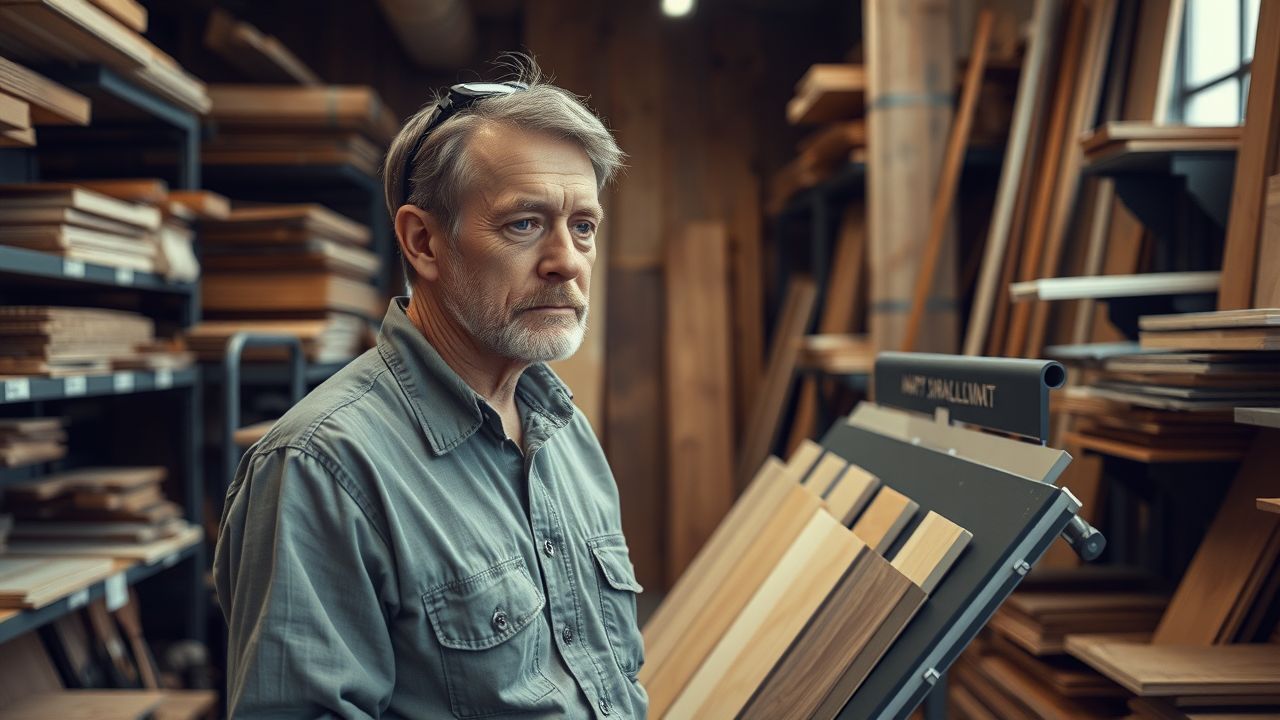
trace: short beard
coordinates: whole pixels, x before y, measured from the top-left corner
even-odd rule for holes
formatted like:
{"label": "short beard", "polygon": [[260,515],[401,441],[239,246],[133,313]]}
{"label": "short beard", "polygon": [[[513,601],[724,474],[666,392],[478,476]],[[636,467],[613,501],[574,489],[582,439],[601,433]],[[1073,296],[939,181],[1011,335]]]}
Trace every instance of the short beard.
{"label": "short beard", "polygon": [[[501,307],[484,296],[483,289],[465,281],[470,276],[459,253],[450,252],[450,269],[443,274],[440,298],[445,309],[476,342],[501,357],[529,364],[567,359],[577,351],[585,337],[589,310],[588,303],[567,283],[545,289],[514,308],[509,317]],[[541,317],[525,313],[531,308],[546,305],[565,305],[577,307],[576,320],[572,321],[561,316]]]}

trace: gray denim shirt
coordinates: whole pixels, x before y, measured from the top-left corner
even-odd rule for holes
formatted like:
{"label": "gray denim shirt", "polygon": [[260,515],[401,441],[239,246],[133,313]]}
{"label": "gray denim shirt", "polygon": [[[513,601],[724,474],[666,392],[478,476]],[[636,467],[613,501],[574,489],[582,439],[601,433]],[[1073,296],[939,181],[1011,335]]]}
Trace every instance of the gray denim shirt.
{"label": "gray denim shirt", "polygon": [[497,414],[452,371],[410,321],[402,297],[391,302],[377,344],[293,407],[243,459],[227,495],[213,569],[217,594],[229,626],[228,673],[230,714],[237,718],[480,718],[505,717],[644,718],[648,695],[635,679],[644,657],[635,611],[638,586],[622,532],[617,488],[598,441],[561,381],[543,364],[529,367],[517,385],[527,453],[506,438]]}

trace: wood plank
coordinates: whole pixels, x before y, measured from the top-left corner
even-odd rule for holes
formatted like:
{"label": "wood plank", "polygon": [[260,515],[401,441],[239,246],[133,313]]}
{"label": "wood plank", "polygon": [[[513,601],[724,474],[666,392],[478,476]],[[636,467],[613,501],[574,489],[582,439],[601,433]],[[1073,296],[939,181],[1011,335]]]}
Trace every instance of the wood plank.
{"label": "wood plank", "polygon": [[965,152],[967,148],[977,100],[986,66],[994,15],[990,10],[984,9],[979,13],[959,104],[952,122],[939,179],[935,189],[928,228],[901,348],[906,353],[916,349],[929,296],[933,289],[943,245],[947,238]]}
{"label": "wood plank", "polygon": [[[728,242],[722,223],[701,222],[688,224],[682,237],[672,238],[667,247],[667,294],[666,379],[667,387],[669,468],[667,476],[669,519],[666,569],[672,581],[679,577],[729,509],[736,495],[733,466],[731,362],[728,280]],[[761,465],[768,454],[768,450],[751,459],[743,486]]]}
{"label": "wood plank", "polygon": [[262,82],[294,83],[305,86],[318,86],[322,84],[319,76],[274,37],[263,33],[251,24],[238,20],[221,8],[215,8],[209,17],[204,38],[205,46],[252,80]]}
{"label": "wood plank", "polygon": [[1280,7],[1273,3],[1263,3],[1258,14],[1256,40],[1242,135],[1236,164],[1222,265],[1223,284],[1219,294],[1218,310],[1233,310],[1251,307],[1255,298],[1254,285],[1257,267],[1260,234],[1262,230],[1267,178],[1277,172],[1277,154],[1280,149]]}
{"label": "wood plank", "polygon": [[802,486],[825,500],[826,495],[849,466],[840,456],[834,453],[827,453],[816,463],[811,471],[803,477]]}
{"label": "wood plank", "polygon": [[1074,443],[1087,450],[1144,463],[1228,462],[1238,460],[1243,453],[1239,448],[1228,446],[1165,448],[1153,447],[1082,432],[1071,432],[1064,435],[1063,443]]}
{"label": "wood plank", "polygon": [[1256,498],[1257,509],[1267,512],[1280,514],[1280,498]]}
{"label": "wood plank", "polygon": [[1268,572],[1276,561],[1274,537],[1280,533],[1280,524],[1275,516],[1258,512],[1251,506],[1256,498],[1274,495],[1280,490],[1275,469],[1280,459],[1280,431],[1263,429],[1259,431],[1199,548],[1183,576],[1152,639],[1156,644],[1207,645],[1232,641],[1238,628],[1236,607],[1249,607],[1257,590],[1256,575]]}
{"label": "wood plank", "polygon": [[931,594],[941,580],[958,559],[964,549],[972,539],[972,533],[931,510],[916,528],[892,561],[893,566],[927,593]]}
{"label": "wood plank", "polygon": [[[869,0],[863,3],[863,23],[868,90],[868,132],[866,193],[869,223],[869,257],[870,335],[876,350],[901,348],[907,314],[928,229],[929,216],[920,211],[919,192],[937,187],[946,141],[938,130],[950,124],[955,78],[954,28],[950,16],[930,0]],[[954,306],[957,280],[952,273],[945,273],[938,279],[930,302],[951,310],[931,313],[921,335],[929,341],[918,349],[939,352],[955,351],[958,331]],[[939,267],[955,268],[956,246],[951,238],[943,246]]]}
{"label": "wood plank", "polygon": [[739,717],[752,720],[799,720],[813,716],[836,684],[900,606],[919,607],[926,597],[923,591],[875,553],[865,553],[840,581],[810,621],[803,632],[755,693]]}
{"label": "wood plank", "polygon": [[91,115],[90,99],[20,65],[0,56],[0,90],[30,103],[32,122],[36,125],[88,125]]}
{"label": "wood plank", "polygon": [[[1142,316],[1139,321],[1139,329],[1151,331],[1164,331],[1206,329],[1220,329],[1242,327],[1280,327],[1280,309],[1272,308],[1257,308],[1244,310],[1189,313],[1155,316]],[[1158,359],[1149,357],[1148,361]]]}
{"label": "wood plank", "polygon": [[886,486],[881,488],[867,508],[852,526],[853,532],[879,554],[884,555],[915,515],[919,508],[917,503],[890,487]]}
{"label": "wood plank", "polygon": [[793,450],[786,463],[787,470],[794,478],[805,479],[816,464],[826,451],[821,445],[810,440],[806,440],[801,442],[797,448]]}
{"label": "wood plank", "polygon": [[1032,20],[1032,32],[1022,69],[991,222],[985,247],[982,265],[964,342],[964,355],[978,355],[983,353],[990,332],[993,309],[1000,288],[1006,286],[1000,282],[1001,268],[1013,257],[1011,238],[1015,204],[1024,186],[1021,181],[1028,159],[1028,150],[1034,143],[1032,136],[1033,117],[1047,85],[1048,64],[1046,60],[1053,50],[1053,34],[1058,6],[1057,0],[1037,0]]}
{"label": "wood plank", "polygon": [[145,34],[148,26],[148,14],[147,9],[135,0],[91,0],[95,5],[109,14],[118,21],[130,29],[141,34]]}
{"label": "wood plank", "polygon": [[1280,652],[1271,644],[1250,644],[1199,646],[1090,641],[1090,636],[1072,636],[1067,639],[1068,652],[1137,695],[1145,697],[1165,697],[1202,694],[1220,696],[1228,703],[1230,695],[1280,694]]}
{"label": "wood plank", "polygon": [[0,92],[0,131],[25,131],[31,128],[31,118],[30,107],[27,102],[7,94]]}
{"label": "wood plank", "polygon": [[830,518],[821,507],[821,499],[801,486],[792,488],[774,513],[751,540],[749,546],[733,560],[733,568],[721,584],[713,589],[712,594],[701,601],[700,611],[688,631],[680,638],[678,651],[670,653],[663,664],[651,664],[647,659],[639,674],[639,679],[649,693],[649,711],[652,717],[663,717],[728,629],[816,514]]}
{"label": "wood plank", "polygon": [[777,436],[793,381],[802,338],[807,331],[816,299],[816,289],[813,281],[803,277],[793,277],[789,282],[767,363],[764,384],[756,398],[751,412],[738,457],[737,474],[740,484],[744,483],[770,452]]}
{"label": "wood plank", "polygon": [[1274,175],[1268,178],[1264,200],[1264,213],[1256,271],[1256,283],[1253,307],[1270,308],[1280,307],[1280,175]]}
{"label": "wood plank", "polygon": [[1097,299],[1121,297],[1135,297],[1201,293],[1212,292],[1218,289],[1221,281],[1221,273],[1214,271],[1197,271],[1191,272],[1149,273],[1133,275],[1108,275],[1092,277],[1048,278],[1030,280],[1011,284],[1009,290],[1015,302],[1034,300],[1049,301],[1091,298]]}
{"label": "wood plank", "polygon": [[1191,350],[1230,351],[1271,351],[1280,350],[1280,328],[1238,328],[1168,332],[1140,332],[1140,344],[1143,349]]}
{"label": "wood plank", "polygon": [[733,719],[842,577],[861,555],[869,552],[864,544],[826,513],[818,513],[807,525],[704,662],[665,717],[675,720],[683,718]]}
{"label": "wood plank", "polygon": [[849,465],[825,497],[828,511],[843,525],[847,527],[860,516],[882,483],[876,476],[853,464]]}
{"label": "wood plank", "polygon": [[866,75],[862,67],[857,65],[819,64],[811,67],[796,85],[796,95],[787,103],[786,112],[788,121],[793,125],[826,123],[852,118],[862,113],[867,85]]}

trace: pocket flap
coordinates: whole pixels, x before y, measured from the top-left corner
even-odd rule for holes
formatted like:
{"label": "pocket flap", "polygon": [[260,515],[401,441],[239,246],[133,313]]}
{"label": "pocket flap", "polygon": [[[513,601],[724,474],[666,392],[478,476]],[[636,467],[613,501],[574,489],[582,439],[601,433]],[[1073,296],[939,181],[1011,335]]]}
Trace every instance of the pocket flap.
{"label": "pocket flap", "polygon": [[442,646],[458,650],[481,650],[493,647],[511,638],[529,624],[545,606],[545,599],[531,578],[522,558],[517,557],[499,564],[481,573],[428,590],[424,595],[424,602],[438,640]]}
{"label": "pocket flap", "polygon": [[621,536],[611,536],[590,541],[590,546],[604,576],[609,584],[615,589],[641,593],[643,589],[636,579],[634,569],[629,559],[628,550]]}

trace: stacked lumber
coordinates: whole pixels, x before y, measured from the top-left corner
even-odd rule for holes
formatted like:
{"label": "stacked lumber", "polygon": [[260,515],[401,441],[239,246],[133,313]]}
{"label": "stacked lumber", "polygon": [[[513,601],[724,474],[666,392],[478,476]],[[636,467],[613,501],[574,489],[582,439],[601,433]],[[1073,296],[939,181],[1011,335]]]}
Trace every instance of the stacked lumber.
{"label": "stacked lumber", "polygon": [[650,695],[650,712],[657,718],[835,718],[968,545],[971,534],[935,513],[927,513],[890,559],[882,552],[896,543],[920,508],[860,468],[806,440],[786,464],[770,457],[644,629],[648,658],[639,675]]}
{"label": "stacked lumber", "polygon": [[108,372],[114,363],[136,360],[144,353],[139,349],[154,343],[154,322],[139,313],[100,309],[41,306],[0,306],[0,375],[18,375],[50,377]]}
{"label": "stacked lumber", "polygon": [[80,183],[89,189],[123,201],[154,207],[161,216],[160,226],[146,235],[156,248],[156,262],[155,271],[172,281],[193,282],[199,277],[200,267],[194,248],[195,232],[194,225],[201,217],[219,217],[219,207],[226,204],[226,199],[208,191],[186,191],[171,193],[166,182],[158,179],[129,179],[125,180],[85,180]]}
{"label": "stacked lumber", "polygon": [[4,57],[0,57],[0,147],[30,147],[36,144],[36,125],[87,125],[90,117],[90,100]]}
{"label": "stacked lumber", "polygon": [[87,0],[1,0],[0,5],[0,50],[8,56],[33,65],[76,64],[103,65],[181,108],[200,115],[208,111],[210,103],[205,85],[187,72],[171,57],[161,51],[142,35],[138,27],[146,27],[137,15],[137,10],[110,12]]}
{"label": "stacked lumber", "polygon": [[203,256],[202,299],[205,316],[220,320],[303,320],[324,321],[342,330],[327,328],[331,334],[350,333],[351,322],[334,324],[330,315],[340,313],[375,319],[385,310],[370,280],[379,270],[379,259],[366,248],[372,242],[370,229],[317,204],[294,205],[250,205],[234,207],[225,219],[204,222],[201,235]]}
{"label": "stacked lumber", "polygon": [[66,442],[65,421],[61,418],[10,418],[0,420],[0,467],[11,468],[58,460],[64,457],[67,451]]}
{"label": "stacked lumber", "polygon": [[221,8],[215,8],[209,16],[204,39],[205,46],[214,52],[225,61],[236,68],[251,80],[269,83],[295,83],[307,86],[319,86],[321,82],[318,76],[273,36],[264,34],[251,24],[238,20]]}
{"label": "stacked lumber", "polygon": [[777,172],[771,180],[767,208],[771,214],[780,213],[792,195],[825,181],[850,162],[864,162],[867,139],[866,124],[862,119],[865,90],[865,75],[861,66],[849,64],[816,64],[809,69],[796,85],[796,96],[788,103],[787,114],[791,124],[817,125],[821,126],[798,144],[796,158]]}
{"label": "stacked lumber", "polygon": [[820,124],[857,117],[863,113],[867,81],[863,66],[854,64],[814,64],[796,84],[795,95],[787,105],[787,119],[792,124]]}
{"label": "stacked lumber", "polygon": [[1104,123],[1081,138],[1081,147],[1089,164],[1098,164],[1123,155],[1210,152],[1234,152],[1238,147],[1241,131],[1239,126],[1221,127],[1166,125],[1140,121],[1113,121]]}
{"label": "stacked lumber", "polygon": [[1064,655],[1066,636],[1070,634],[1150,631],[1154,629],[1168,602],[1167,594],[1155,592],[1075,591],[1049,592],[1030,590],[1013,593],[992,618],[989,627],[1033,656]]}
{"label": "stacked lumber", "polygon": [[59,255],[70,260],[104,265],[132,271],[155,272],[160,259],[155,237],[162,225],[162,216],[158,209],[147,204],[120,200],[81,184],[61,183],[31,183],[0,186],[0,244]]}
{"label": "stacked lumber", "polygon": [[52,558],[14,554],[0,555],[0,609],[38,609],[105,578],[115,572],[115,564],[108,558]]}
{"label": "stacked lumber", "polygon": [[349,165],[372,177],[378,175],[383,152],[400,128],[395,115],[371,88],[362,86],[214,85],[210,90],[213,106],[210,116],[215,132],[202,148],[203,163],[210,166],[294,166],[299,167]]}
{"label": "stacked lumber", "polygon": [[162,488],[167,473],[162,467],[96,467],[59,473],[8,485],[4,500],[6,510],[15,517],[10,546],[12,552],[39,555],[110,557],[150,562],[183,548],[199,537],[200,530],[183,519],[181,507],[167,499]]}
{"label": "stacked lumber", "polygon": [[1140,319],[1140,340],[1143,347],[1149,349],[1223,351],[1280,351],[1280,309],[1259,308],[1241,310],[1144,317]]}
{"label": "stacked lumber", "polygon": [[[201,361],[217,362],[223,359],[227,343],[232,335],[241,332],[293,335],[300,339],[306,359],[316,363],[331,363],[349,361],[367,345],[367,324],[358,316],[342,313],[330,313],[322,318],[294,320],[213,320],[200,322],[186,333],[186,344]],[[247,348],[243,356],[247,361],[275,361],[287,359],[287,350],[278,348]]]}

